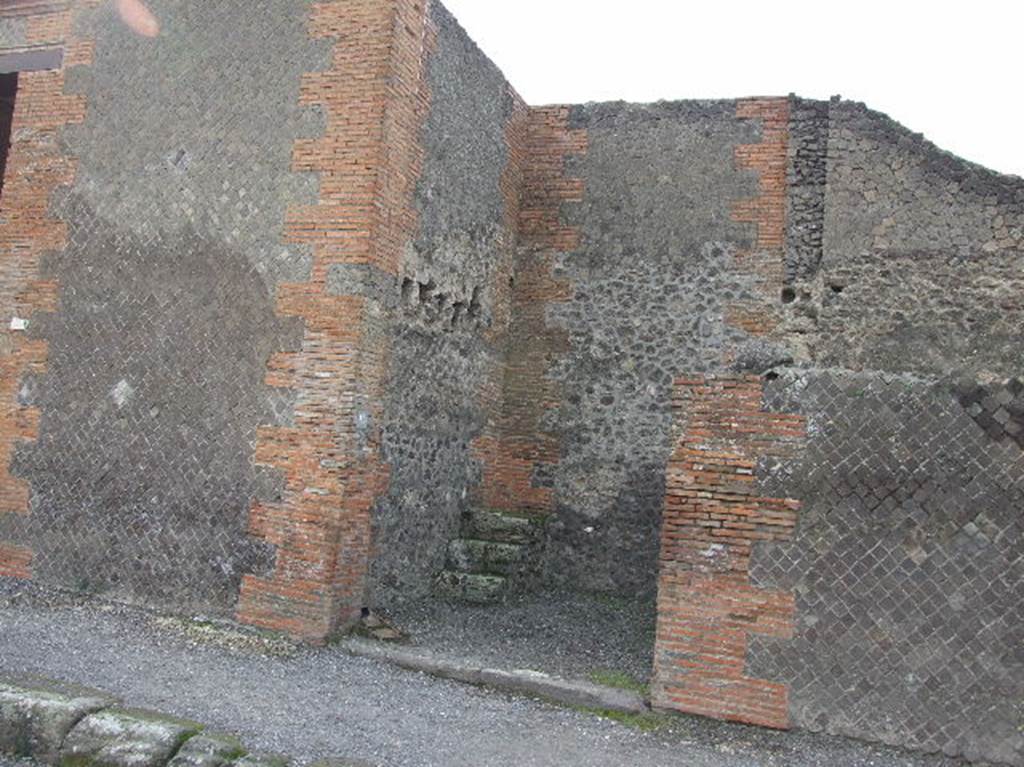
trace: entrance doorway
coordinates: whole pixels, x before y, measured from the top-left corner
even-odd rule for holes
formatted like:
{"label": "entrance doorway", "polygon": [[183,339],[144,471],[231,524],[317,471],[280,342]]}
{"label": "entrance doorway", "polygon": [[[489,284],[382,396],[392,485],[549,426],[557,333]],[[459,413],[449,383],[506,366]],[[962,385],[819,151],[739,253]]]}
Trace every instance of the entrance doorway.
{"label": "entrance doorway", "polygon": [[10,148],[12,128],[18,84],[18,74],[16,73],[0,74],[0,200],[2,200],[7,162]]}

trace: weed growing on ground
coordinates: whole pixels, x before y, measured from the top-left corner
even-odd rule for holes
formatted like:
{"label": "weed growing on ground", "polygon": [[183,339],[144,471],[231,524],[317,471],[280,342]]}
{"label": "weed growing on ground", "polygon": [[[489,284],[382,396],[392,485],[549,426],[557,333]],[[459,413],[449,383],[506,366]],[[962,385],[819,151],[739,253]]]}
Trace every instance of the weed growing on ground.
{"label": "weed growing on ground", "polygon": [[667,715],[650,711],[638,714],[611,710],[582,707],[572,707],[577,711],[610,720],[639,731],[650,732],[661,730],[670,726],[672,718]]}
{"label": "weed growing on ground", "polygon": [[642,696],[646,697],[648,693],[648,685],[623,672],[615,670],[600,669],[591,672],[588,677],[592,682],[599,685],[627,690],[638,693]]}

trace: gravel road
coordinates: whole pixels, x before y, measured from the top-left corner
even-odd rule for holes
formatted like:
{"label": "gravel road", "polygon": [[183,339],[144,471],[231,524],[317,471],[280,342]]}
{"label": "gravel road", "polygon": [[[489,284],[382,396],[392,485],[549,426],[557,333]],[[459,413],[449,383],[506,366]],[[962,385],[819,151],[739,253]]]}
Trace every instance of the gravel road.
{"label": "gravel road", "polygon": [[[538,701],[440,680],[348,655],[338,647],[300,648],[290,653],[275,645],[263,653],[242,641],[200,639],[204,631],[185,633],[143,611],[43,592],[0,578],[0,672],[29,672],[95,687],[120,695],[128,704],[156,709],[238,734],[250,748],[289,754],[302,764],[324,757],[343,756],[389,767],[626,767],[954,767],[963,763],[940,757],[913,755],[839,738],[797,733],[779,733],[679,716],[651,732]],[[25,767],[2,762],[0,767]]]}
{"label": "gravel road", "polygon": [[411,636],[412,645],[439,655],[484,665],[530,669],[565,677],[587,678],[594,673],[616,672],[642,683],[647,682],[653,662],[655,613],[654,598],[644,602],[553,591],[511,597],[505,604],[479,606],[428,600],[408,603],[390,610],[386,617]]}

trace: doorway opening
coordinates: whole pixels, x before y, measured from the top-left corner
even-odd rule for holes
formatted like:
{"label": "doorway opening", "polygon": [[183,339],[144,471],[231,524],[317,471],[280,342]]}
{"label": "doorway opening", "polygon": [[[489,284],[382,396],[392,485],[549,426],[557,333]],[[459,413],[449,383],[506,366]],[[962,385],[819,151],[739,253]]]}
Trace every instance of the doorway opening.
{"label": "doorway opening", "polygon": [[18,85],[18,72],[0,74],[0,200],[3,196],[4,183],[12,135],[12,129]]}

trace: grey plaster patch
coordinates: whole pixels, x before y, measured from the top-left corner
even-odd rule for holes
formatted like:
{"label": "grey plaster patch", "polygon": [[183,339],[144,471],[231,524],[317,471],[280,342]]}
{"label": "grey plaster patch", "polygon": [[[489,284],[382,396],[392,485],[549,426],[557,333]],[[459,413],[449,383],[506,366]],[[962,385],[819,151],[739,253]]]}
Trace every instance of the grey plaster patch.
{"label": "grey plaster patch", "polygon": [[396,278],[373,265],[361,264],[334,264],[329,267],[327,277],[327,290],[330,295],[349,296],[362,296],[378,302],[382,307],[394,308],[399,303],[399,294]]}
{"label": "grey plaster patch", "polygon": [[0,19],[0,49],[19,48],[24,47],[27,43],[28,16],[21,16],[16,17]]}

